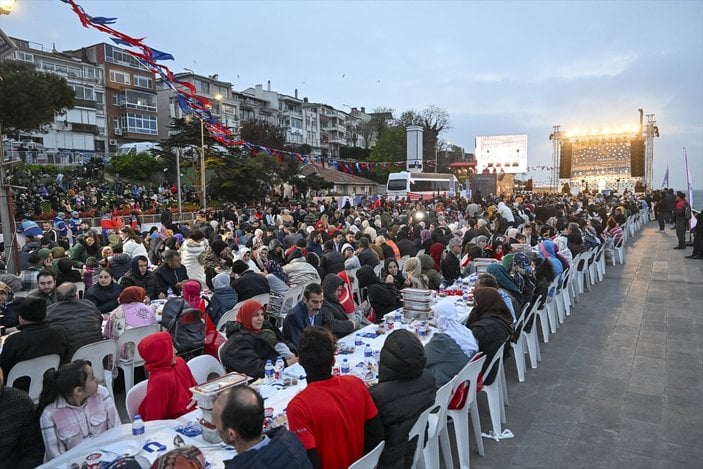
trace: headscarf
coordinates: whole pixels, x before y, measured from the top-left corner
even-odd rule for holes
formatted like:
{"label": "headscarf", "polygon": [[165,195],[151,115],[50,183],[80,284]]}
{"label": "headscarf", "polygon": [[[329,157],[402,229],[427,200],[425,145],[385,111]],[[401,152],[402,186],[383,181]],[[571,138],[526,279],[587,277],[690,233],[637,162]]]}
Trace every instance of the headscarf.
{"label": "headscarf", "polygon": [[250,299],[243,302],[239,309],[237,316],[237,321],[245,328],[249,331],[258,334],[262,331],[253,329],[252,320],[254,314],[263,308],[263,304],[257,300]]}
{"label": "headscarf", "polygon": [[514,253],[508,253],[502,257],[501,262],[502,264],[509,273],[511,266],[514,257]]}
{"label": "headscarf", "polygon": [[424,229],[420,232],[421,241],[423,242],[431,238],[431,234],[430,230]]}
{"label": "headscarf", "polygon": [[512,262],[510,266],[510,275],[514,282],[524,295],[524,293],[534,290],[536,283],[534,272],[530,261],[526,254],[521,252],[515,254],[512,259]]}
{"label": "headscarf", "polygon": [[324,299],[334,304],[340,304],[340,302],[336,292],[337,289],[344,284],[344,280],[335,274],[330,274],[326,275],[322,282],[321,287],[322,287]]}
{"label": "headscarf", "polygon": [[441,301],[433,307],[435,319],[440,331],[453,339],[461,349],[467,357],[471,358],[475,354],[479,347],[477,342],[471,330],[460,323],[457,318],[457,310],[453,303],[448,301]]}
{"label": "headscarf", "polygon": [[120,293],[119,298],[119,303],[122,305],[130,303],[143,303],[145,298],[145,292],[144,288],[137,286],[131,286],[126,288]]}
{"label": "headscarf", "polygon": [[265,270],[270,274],[272,274],[281,280],[288,285],[290,285],[288,275],[281,267],[276,261],[270,260],[266,262],[265,261],[264,266]]}
{"label": "headscarf", "polygon": [[361,266],[360,262],[357,256],[353,255],[352,256],[345,260],[344,265],[345,270],[350,270],[359,269]]}
{"label": "headscarf", "polygon": [[139,261],[146,262],[149,264],[149,261],[147,257],[142,255],[138,255],[131,259],[130,269],[132,276],[136,279],[141,279],[145,278],[148,273],[148,269],[142,276],[139,269]]}
{"label": "headscarf", "polygon": [[485,316],[495,316],[500,318],[509,324],[513,324],[513,318],[511,313],[501,295],[497,289],[490,287],[481,287],[474,290],[475,305],[470,314],[468,321],[469,326],[478,320]]}
{"label": "headscarf", "polygon": [[564,269],[561,261],[557,257],[556,252],[557,246],[550,240],[544,240],[538,244],[540,256],[549,261],[552,265],[556,276],[560,276]]}
{"label": "headscarf", "polygon": [[196,280],[189,280],[184,283],[182,290],[182,294],[183,298],[190,306],[195,308],[199,308],[200,303],[203,301],[200,296],[201,294],[201,284]]}
{"label": "headscarf", "polygon": [[231,278],[229,272],[222,272],[213,277],[212,281],[213,287],[215,290],[231,286]]}
{"label": "headscarf", "polygon": [[565,262],[564,269],[568,268],[571,264],[573,257],[571,252],[568,247],[568,239],[564,236],[557,236],[554,241],[556,245],[555,253],[557,257],[564,262]]}
{"label": "headscarf", "polygon": [[494,263],[487,266],[487,272],[493,275],[496,279],[500,288],[507,291],[513,295],[521,305],[523,302],[521,291],[510,276],[504,266],[499,263]]}
{"label": "headscarf", "polygon": [[584,230],[584,242],[588,242],[596,246],[600,246],[601,242],[594,227],[590,225],[587,225]]}

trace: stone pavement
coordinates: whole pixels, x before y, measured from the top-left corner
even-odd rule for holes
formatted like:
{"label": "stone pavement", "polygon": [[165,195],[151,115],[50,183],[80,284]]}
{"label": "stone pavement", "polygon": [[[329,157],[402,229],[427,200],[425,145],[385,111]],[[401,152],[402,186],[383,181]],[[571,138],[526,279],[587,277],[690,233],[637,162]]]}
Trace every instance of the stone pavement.
{"label": "stone pavement", "polygon": [[[526,382],[518,383],[513,357],[505,361],[510,404],[507,408],[507,427],[515,434],[515,438],[497,442],[484,438],[485,457],[478,456],[472,436],[471,467],[500,467],[679,468],[703,467],[703,261],[684,259],[692,250],[671,250],[677,241],[673,230],[660,231],[653,221],[627,242],[625,265],[607,266],[605,280],[585,293],[548,344],[541,343],[542,361],[536,369],[527,368]],[[485,397],[480,395],[479,402],[483,432],[491,428]]]}

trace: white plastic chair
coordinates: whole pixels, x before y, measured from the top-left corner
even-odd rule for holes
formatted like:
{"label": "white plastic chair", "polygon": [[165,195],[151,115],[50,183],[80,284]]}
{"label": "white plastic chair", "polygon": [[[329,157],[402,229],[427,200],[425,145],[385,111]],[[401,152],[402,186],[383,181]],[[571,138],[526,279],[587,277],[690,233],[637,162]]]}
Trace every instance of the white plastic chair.
{"label": "white plastic chair", "polygon": [[[435,401],[432,407],[433,412],[428,415],[428,426],[427,439],[423,454],[426,465],[431,468],[440,468],[440,462],[439,452],[440,446],[440,437],[442,434],[446,435],[447,417],[448,406],[452,395],[456,378],[456,376],[437,390],[436,394]],[[452,460],[451,451],[447,452],[445,448],[443,452],[446,467],[451,467]]]}
{"label": "white plastic chair", "polygon": [[134,344],[134,353],[131,359],[122,357],[117,360],[117,366],[124,372],[125,391],[129,391],[134,384],[134,370],[136,367],[143,366],[144,362],[143,358],[139,355],[138,346],[139,342],[145,337],[154,333],[159,332],[160,327],[157,323],[153,325],[149,325],[137,327],[125,330],[118,338],[117,347],[118,351],[123,350],[125,345],[130,343]]}
{"label": "white plastic chair", "polygon": [[521,312],[515,324],[515,331],[519,331],[517,339],[515,342],[510,342],[511,346],[512,346],[519,382],[525,382],[526,363],[525,358],[527,337],[522,335],[522,330],[524,327],[526,315],[530,304],[526,303]]}
{"label": "white plastic chair", "polygon": [[375,448],[348,467],[348,469],[374,469],[377,467],[380,457],[385,446],[385,441],[381,441]]}
{"label": "white plastic chair", "polygon": [[[537,364],[541,359],[541,355],[535,315],[542,297],[540,294],[525,316],[524,324],[520,334],[524,337],[527,345],[527,349],[530,357],[531,368],[537,368]],[[526,331],[524,327],[531,323],[532,325],[529,332]]]}
{"label": "white plastic chair", "polygon": [[549,330],[554,334],[556,333],[557,321],[555,309],[554,298],[556,294],[556,287],[559,277],[556,277],[552,282],[548,288],[548,295],[543,306],[535,311],[540,323],[544,342],[549,343]]}
{"label": "white plastic chair", "polygon": [[131,388],[127,392],[125,399],[125,405],[130,421],[133,421],[138,412],[139,407],[147,392],[148,380],[145,380],[138,383]]}
{"label": "white plastic chair", "polygon": [[[118,351],[117,342],[112,339],[107,339],[102,341],[89,344],[83,346],[76,351],[71,359],[72,362],[78,359],[82,359],[90,361],[94,376],[97,378],[98,382],[105,385],[114,399],[113,380],[113,372],[115,368],[118,357]],[[105,368],[105,364],[109,364],[109,368]]]}
{"label": "white plastic chair", "polygon": [[281,302],[281,306],[279,314],[281,321],[287,316],[288,312],[296,306],[296,304],[300,302],[303,296],[304,289],[304,285],[298,285],[289,289],[289,290],[283,298]]}
{"label": "white plastic chair", "polygon": [[250,299],[256,300],[263,304],[265,307],[270,301],[270,294],[268,293],[264,293],[262,294],[256,295]]}
{"label": "white plastic chair", "polygon": [[218,376],[222,376],[226,373],[224,368],[220,362],[217,359],[210,355],[201,355],[188,360],[187,364],[196,382],[199,384],[205,383],[211,374],[217,374]]}
{"label": "white plastic chair", "polygon": [[374,268],[374,273],[378,278],[381,274],[383,269],[384,264],[381,262],[379,262]]}
{"label": "white plastic chair", "polygon": [[503,356],[505,345],[504,343],[498,350],[492,360],[485,372],[485,376],[489,375],[494,368],[496,371],[494,381],[489,385],[484,384],[481,392],[486,394],[490,416],[494,434],[501,435],[502,431],[501,423],[506,423],[506,417],[505,406],[509,404],[507,397],[507,384],[505,378],[503,363]]}
{"label": "white plastic chair", "polygon": [[[480,420],[476,398],[478,376],[486,359],[485,355],[479,352],[457,375],[454,380],[454,388],[452,394],[456,393],[462,383],[467,382],[468,386],[465,399],[462,407],[458,409],[448,409],[446,417],[452,419],[459,460],[459,467],[463,469],[469,467],[470,455],[470,441],[468,417],[470,412],[478,453],[484,455],[484,450]],[[452,454],[448,434],[448,427],[445,427],[444,431],[440,438],[443,454]],[[445,461],[445,467],[454,467],[453,461]]]}
{"label": "white plastic chair", "polygon": [[413,468],[422,469],[426,469],[424,457],[425,433],[428,422],[428,418],[434,406],[431,406],[422,412],[415,423],[411,428],[408,435],[408,441],[412,441],[416,437],[417,444],[411,466]]}
{"label": "white plastic chair", "polygon": [[30,380],[30,384],[28,392],[29,396],[36,404],[43,388],[43,377],[45,372],[50,369],[58,369],[60,362],[60,357],[56,354],[42,356],[16,363],[9,372],[6,381],[7,386],[12,386],[17,379],[27,376]]}
{"label": "white plastic chair", "polygon": [[409,255],[405,255],[407,256],[402,256],[398,261],[399,270],[404,273],[404,270],[405,264],[410,257]]}

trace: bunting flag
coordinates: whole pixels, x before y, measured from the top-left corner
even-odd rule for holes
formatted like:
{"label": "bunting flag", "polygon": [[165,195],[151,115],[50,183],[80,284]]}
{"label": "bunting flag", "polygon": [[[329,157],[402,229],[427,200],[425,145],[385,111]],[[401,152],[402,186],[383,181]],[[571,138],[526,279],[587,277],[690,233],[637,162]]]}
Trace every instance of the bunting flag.
{"label": "bunting flag", "polygon": [[[688,203],[692,210],[694,207],[694,196],[693,191],[692,180],[690,171],[688,163],[687,152],[686,148],[683,147],[684,150],[685,164],[687,179]],[[695,217],[691,217],[689,221],[689,227],[692,228],[696,225],[696,221],[697,221]]]}
{"label": "bunting flag", "polygon": [[662,183],[661,188],[668,188],[669,186],[669,166],[667,162],[667,166],[666,170]]}

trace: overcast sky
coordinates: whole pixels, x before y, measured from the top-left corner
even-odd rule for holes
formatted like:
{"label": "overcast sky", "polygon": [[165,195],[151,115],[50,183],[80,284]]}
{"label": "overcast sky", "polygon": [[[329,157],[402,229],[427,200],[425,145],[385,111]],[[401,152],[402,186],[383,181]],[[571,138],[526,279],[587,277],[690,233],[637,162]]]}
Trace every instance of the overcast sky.
{"label": "overcast sky", "polygon": [[[147,37],[146,44],[176,56],[167,65],[177,72],[186,67],[205,75],[217,73],[239,90],[271,80],[273,90],[292,95],[297,88],[300,96],[348,111],[348,107],[390,107],[399,113],[436,104],[450,112],[452,127],[442,138],[473,152],[476,135],[528,134],[528,166],[551,165],[552,148],[548,138],[554,124],[564,129],[638,125],[638,107],[656,116],[661,135],[654,143],[654,187],[659,187],[669,161],[672,186],[684,189],[683,147],[687,148],[695,189],[703,189],[703,1],[516,2],[400,1],[255,2],[192,0],[84,0],[80,3],[91,16],[118,17],[116,29],[135,37]],[[69,6],[57,0],[18,0],[12,15],[0,17],[0,27],[9,35],[64,50],[110,40],[105,34],[83,28]],[[537,182],[548,181],[549,171],[531,173]]]}

